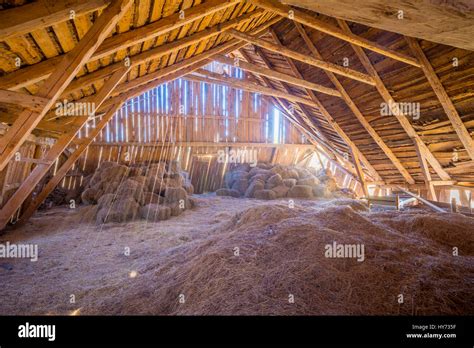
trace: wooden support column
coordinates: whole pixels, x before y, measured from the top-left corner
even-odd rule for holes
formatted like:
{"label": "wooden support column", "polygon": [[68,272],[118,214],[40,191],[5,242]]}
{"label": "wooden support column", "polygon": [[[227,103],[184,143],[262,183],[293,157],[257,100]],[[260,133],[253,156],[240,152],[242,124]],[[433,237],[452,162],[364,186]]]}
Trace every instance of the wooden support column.
{"label": "wooden support column", "polygon": [[436,194],[429,169],[428,164],[426,160],[425,154],[422,146],[420,146],[420,141],[422,140],[414,139],[414,142],[417,155],[419,159],[420,165],[424,179],[428,195],[428,199],[432,200],[437,201],[437,197]]}
{"label": "wooden support column", "polygon": [[[74,138],[76,134],[87,122],[91,115],[86,116],[68,116],[74,117],[74,121],[70,125],[70,131],[61,136],[46,154],[41,163],[37,163],[37,165],[4,207],[0,211],[0,229],[3,229],[12,215],[18,210],[40,181],[49,170],[54,161],[61,155]],[[112,75],[94,97],[92,101],[93,104],[98,110],[103,102],[129,70],[129,67],[124,66],[123,68]]]}
{"label": "wooden support column", "polygon": [[102,42],[110,33],[123,15],[129,8],[133,1],[131,0],[116,0],[110,5],[109,5],[99,17],[80,42],[63,58],[53,74],[47,79],[36,95],[40,97],[48,99],[49,101],[40,112],[23,111],[16,120],[5,136],[0,139],[0,171],[4,168],[10,159],[47,112],[64,90]]}
{"label": "wooden support column", "polygon": [[454,129],[467,152],[471,159],[474,160],[474,142],[446,91],[432,66],[430,62],[424,53],[417,39],[409,37],[405,37],[413,53],[417,58],[421,64],[421,67],[428,81],[440,102]]}
{"label": "wooden support column", "polygon": [[353,146],[349,146],[350,150],[353,161],[356,168],[357,174],[362,187],[362,190],[364,194],[367,199],[369,197],[369,193],[366,182],[364,173],[361,166],[360,161],[358,154],[358,152]]}

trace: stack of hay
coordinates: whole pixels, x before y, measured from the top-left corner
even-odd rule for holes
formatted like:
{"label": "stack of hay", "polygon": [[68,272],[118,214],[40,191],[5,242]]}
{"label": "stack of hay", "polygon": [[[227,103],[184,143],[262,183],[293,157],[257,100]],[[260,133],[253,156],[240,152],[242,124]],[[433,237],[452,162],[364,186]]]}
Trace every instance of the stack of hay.
{"label": "stack of hay", "polygon": [[96,222],[100,224],[106,222],[120,222],[129,221],[139,217],[152,221],[166,220],[172,216],[180,215],[184,210],[194,207],[194,201],[188,196],[193,194],[194,189],[186,172],[182,171],[178,162],[173,161],[169,163],[160,162],[145,166],[128,166],[112,162],[104,162],[88,180],[86,187],[81,196],[83,202],[87,204],[97,204]]}
{"label": "stack of hay", "polygon": [[291,166],[275,165],[263,163],[258,163],[254,168],[247,164],[241,164],[236,166],[226,173],[224,181],[225,187],[216,191],[216,195],[223,196],[253,198],[269,200],[287,197],[292,198],[320,198],[318,197],[330,198],[343,195],[343,193],[338,187],[335,181],[326,170],[317,171],[312,168],[304,168],[296,166]]}

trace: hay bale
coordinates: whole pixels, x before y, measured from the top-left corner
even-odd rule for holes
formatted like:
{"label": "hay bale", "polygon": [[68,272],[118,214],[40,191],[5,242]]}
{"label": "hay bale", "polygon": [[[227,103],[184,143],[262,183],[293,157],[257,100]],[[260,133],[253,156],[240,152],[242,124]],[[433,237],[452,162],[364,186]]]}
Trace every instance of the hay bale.
{"label": "hay bale", "polygon": [[331,177],[326,180],[324,184],[325,184],[328,190],[332,192],[337,191],[338,191],[338,187],[336,181]]}
{"label": "hay bale", "polygon": [[327,198],[331,196],[331,192],[327,189],[326,185],[322,184],[319,184],[313,187],[313,193],[314,197],[323,198]]}
{"label": "hay bale", "polygon": [[276,194],[274,191],[265,189],[264,190],[260,190],[255,192],[253,196],[257,199],[267,200],[271,200],[276,199]]}
{"label": "hay bale", "polygon": [[141,205],[146,205],[151,203],[154,204],[159,204],[164,203],[164,197],[152,192],[145,192],[143,196],[143,204]]}
{"label": "hay bale", "polygon": [[284,168],[284,170],[280,173],[283,179],[294,179],[298,180],[299,179],[299,175],[297,171],[295,169],[291,168]]}
{"label": "hay bale", "polygon": [[297,181],[297,179],[291,178],[287,179],[283,179],[283,184],[288,187],[290,188],[296,185]]}
{"label": "hay bale", "polygon": [[240,171],[249,172],[251,168],[250,164],[248,163],[240,163],[242,164],[237,164],[233,169],[232,167],[232,171]]}
{"label": "hay bale", "polygon": [[181,200],[185,201],[187,197],[187,193],[185,189],[181,187],[168,187],[165,189],[165,193],[164,195],[165,199],[165,203],[173,203],[178,202]]}
{"label": "hay bale", "polygon": [[171,215],[171,210],[169,206],[154,204],[148,204],[140,208],[140,214],[141,218],[145,219],[148,221],[153,221],[153,222],[165,220],[169,219]]}
{"label": "hay bale", "polygon": [[182,170],[181,165],[180,167],[180,162],[176,160],[172,160],[174,161],[170,161],[168,165],[168,172],[175,174],[179,174]]}
{"label": "hay bale", "polygon": [[297,198],[311,198],[313,195],[312,191],[312,187],[307,185],[296,185],[291,188],[290,189],[288,193],[288,197]]}
{"label": "hay bale", "polygon": [[[103,194],[115,193],[120,184],[120,182],[118,181],[113,181],[109,183],[103,183]],[[99,198],[98,196],[97,199]]]}
{"label": "hay bale", "polygon": [[249,185],[247,179],[239,179],[235,181],[234,182],[231,188],[234,190],[235,190],[239,191],[240,195],[244,195]]}
{"label": "hay bale", "polygon": [[186,191],[188,195],[192,195],[194,192],[194,187],[190,182],[186,182],[183,186],[183,187]]}
{"label": "hay bale", "polygon": [[280,174],[276,174],[267,179],[267,180],[265,184],[265,189],[271,189],[277,186],[282,185],[283,185],[283,180],[281,175]]}
{"label": "hay bale", "polygon": [[180,202],[174,202],[176,203],[169,204],[168,207],[169,207],[171,212],[171,216],[178,216],[186,209],[184,203],[182,206]]}
{"label": "hay bale", "polygon": [[188,197],[186,201],[186,206],[185,204],[186,209],[192,209],[196,207],[197,205],[197,201],[196,199],[192,197]]}
{"label": "hay bale", "polygon": [[244,197],[249,198],[253,198],[256,191],[263,190],[264,188],[264,182],[259,180],[256,180],[251,182],[244,194]]}
{"label": "hay bale", "polygon": [[272,189],[273,192],[275,192],[276,198],[282,198],[286,196],[290,188],[289,188],[283,184],[278,186],[277,186],[273,188]]}
{"label": "hay bale", "polygon": [[184,178],[179,174],[174,173],[172,174],[165,174],[165,176],[163,180],[163,183],[164,187],[169,188],[167,187],[179,188],[183,186],[184,184]]}
{"label": "hay bale", "polygon": [[310,175],[310,176],[307,177],[303,179],[299,179],[297,182],[298,185],[302,185],[315,186],[321,183],[320,182],[315,176]]}
{"label": "hay bale", "polygon": [[237,198],[241,197],[240,196],[240,192],[236,190],[224,188],[223,188],[216,190],[216,195],[219,196],[229,196]]}
{"label": "hay bale", "polygon": [[268,179],[269,175],[267,174],[257,174],[255,175],[250,178],[250,182],[259,181],[265,182]]}
{"label": "hay bale", "polygon": [[118,222],[124,222],[132,220],[137,216],[140,207],[138,203],[132,198],[128,197],[113,202],[112,206],[105,206],[98,211],[96,221],[99,225],[101,223]]}
{"label": "hay bale", "polygon": [[136,181],[132,179],[127,179],[126,181],[122,182],[122,183],[118,188],[116,193],[119,200],[120,199],[130,197],[132,197],[135,201],[140,203],[143,199],[144,189],[143,185]]}
{"label": "hay bale", "polygon": [[273,174],[267,169],[263,169],[259,167],[255,167],[251,169],[248,174],[249,174],[250,177],[252,177],[256,175],[264,175],[267,177],[271,176]]}
{"label": "hay bale", "polygon": [[148,180],[147,176],[141,175],[137,176],[131,177],[129,179],[137,182],[142,185],[146,186],[147,184],[147,180]]}
{"label": "hay bale", "polygon": [[295,169],[298,173],[299,179],[303,179],[308,177],[312,175],[306,168],[296,167],[295,168]]}
{"label": "hay bale", "polygon": [[82,202],[87,205],[90,204],[94,204],[96,203],[96,199],[95,198],[97,194],[97,190],[95,188],[91,187],[84,190],[81,195]]}
{"label": "hay bale", "polygon": [[107,193],[109,194],[105,194],[100,197],[97,202],[98,208],[100,210],[103,208],[111,207],[116,198],[115,194],[111,193]]}

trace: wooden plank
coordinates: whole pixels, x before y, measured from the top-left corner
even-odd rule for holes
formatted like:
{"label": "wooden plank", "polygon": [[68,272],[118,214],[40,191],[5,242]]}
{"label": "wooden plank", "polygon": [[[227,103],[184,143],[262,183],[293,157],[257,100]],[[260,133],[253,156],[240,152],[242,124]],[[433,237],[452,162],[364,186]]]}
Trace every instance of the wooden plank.
{"label": "wooden plank", "polygon": [[255,45],[276,53],[302,62],[333,73],[337,74],[371,85],[375,85],[375,83],[371,77],[355,70],[344,67],[309,56],[287,48],[280,44],[275,44],[265,40],[260,39],[251,35],[246,34],[233,29],[231,29],[226,31],[235,38],[246,41]]}
{"label": "wooden plank", "polygon": [[44,107],[48,104],[49,100],[47,98],[43,98],[39,96],[31,95],[26,94],[7,90],[0,90],[0,103],[13,104],[26,109],[33,111],[38,112],[44,109]]}
{"label": "wooden plank", "polygon": [[429,207],[436,212],[438,212],[445,213],[446,211],[425,199],[399,186],[397,186],[399,190],[415,198],[421,202]]}
{"label": "wooden plank", "polygon": [[[365,118],[350,96],[337,78],[332,72],[326,71],[326,74],[331,81],[335,86],[348,106],[365,129],[404,178],[409,184],[414,184],[415,180],[412,177],[392,151]],[[301,25],[297,23],[294,23],[307,46],[311,51],[314,56],[322,60],[322,56]]]}
{"label": "wooden plank", "polygon": [[104,8],[109,4],[110,0],[71,0],[65,1],[43,0],[38,1],[10,9],[0,11],[0,41],[31,32],[36,29],[51,26],[69,20],[71,15],[71,10],[77,16],[81,16],[90,12],[99,10]]}
{"label": "wooden plank", "polygon": [[41,120],[42,118],[74,77],[90,57],[100,44],[111,32],[122,15],[127,11],[133,0],[116,0],[109,6],[104,11],[87,33],[74,49],[68,53],[57,67],[56,71],[48,78],[36,95],[48,99],[49,101],[41,112],[34,112],[26,111],[22,112],[10,129],[0,140],[0,170],[2,170],[27,137]]}
{"label": "wooden plank", "polygon": [[341,93],[334,89],[325,87],[324,86],[301,79],[296,78],[293,76],[278,72],[278,71],[260,67],[254,64],[249,63],[244,61],[240,61],[236,62],[234,59],[221,55],[217,55],[214,60],[226,65],[234,66],[236,63],[240,69],[280,81],[283,81],[294,85],[299,87],[311,89],[318,92],[337,97],[341,97]]}
{"label": "wooden plank", "polygon": [[474,30],[474,3],[470,0],[440,1],[398,0],[383,1],[377,0],[326,0],[322,1],[306,0],[284,0],[286,4],[293,5],[331,16],[400,34],[425,39],[430,41],[474,51],[474,42],[471,37]]}
{"label": "wooden plank", "polygon": [[[252,4],[276,13],[283,17],[287,18],[291,13],[293,20],[319,31],[350,43],[370,50],[391,58],[414,66],[419,67],[417,60],[404,54],[388,49],[378,44],[351,33],[352,34],[345,33],[337,27],[318,19],[311,15],[302,11],[283,4],[275,0],[249,0]],[[332,16],[338,17],[337,14]]]}
{"label": "wooden plank", "polygon": [[419,158],[420,165],[424,179],[428,195],[428,199],[432,200],[437,201],[437,198],[433,183],[432,182],[431,176],[428,165],[423,148],[420,144],[421,140],[415,139],[414,143],[418,158]]}
{"label": "wooden plank", "polygon": [[[376,70],[366,54],[359,46],[352,46],[359,59],[365,68],[373,78],[376,84],[376,87],[379,93],[390,108],[394,108],[397,104]],[[425,154],[427,160],[442,180],[450,180],[451,178],[449,174],[445,171],[439,162],[422,140],[418,144],[422,149]],[[391,110],[404,130],[411,139],[415,142],[415,139],[421,139],[409,121],[407,115],[403,114],[398,108]],[[344,21],[338,19],[338,23],[346,32],[350,32],[350,29]]]}
{"label": "wooden plank", "polygon": [[437,75],[430,62],[424,53],[418,41],[415,38],[405,37],[413,53],[417,58],[421,64],[421,67],[428,81],[440,102],[454,129],[464,147],[471,159],[474,159],[474,142],[451,100]]}

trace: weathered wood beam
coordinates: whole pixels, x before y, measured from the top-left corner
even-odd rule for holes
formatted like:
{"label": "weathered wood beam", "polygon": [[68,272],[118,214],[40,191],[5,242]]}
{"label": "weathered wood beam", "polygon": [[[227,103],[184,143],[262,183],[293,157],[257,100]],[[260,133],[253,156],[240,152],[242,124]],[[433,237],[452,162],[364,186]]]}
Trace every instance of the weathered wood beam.
{"label": "weathered wood beam", "polygon": [[[343,99],[347,105],[349,107],[360,123],[400,173],[409,184],[413,184],[416,182],[392,151],[369,123],[360,110],[349,95],[346,90],[336,76],[332,72],[326,71],[326,74],[336,88],[341,94]],[[301,24],[294,22],[295,26],[313,55],[314,56],[319,59],[323,59],[321,54],[312,41]]]}
{"label": "weathered wood beam", "polygon": [[293,76],[278,72],[278,71],[260,67],[256,65],[243,61],[237,61],[231,58],[219,55],[214,58],[214,60],[227,65],[234,66],[238,66],[240,69],[257,74],[258,75],[289,83],[298,87],[311,89],[318,92],[329,95],[337,97],[341,97],[341,94],[337,90],[330,88],[302,79],[298,79]]}
{"label": "weathered wood beam", "polygon": [[26,109],[37,112],[42,110],[48,103],[50,101],[46,98],[43,98],[39,96],[30,95],[23,93],[6,90],[0,90],[0,103],[13,104]]}
{"label": "weathered wood beam", "polygon": [[122,16],[128,10],[132,3],[132,0],[116,0],[106,8],[80,42],[68,53],[57,67],[55,71],[48,79],[37,93],[36,95],[48,99],[48,103],[41,112],[35,112],[25,111],[21,113],[7,133],[0,140],[0,170],[3,170],[9,160],[36,126],[74,77],[87,61],[103,40],[108,36]]}
{"label": "weathered wood beam", "polygon": [[[36,186],[47,173],[54,162],[65,150],[75,137],[77,132],[88,122],[89,118],[87,115],[86,117],[75,117],[70,126],[70,131],[61,136],[55,144],[51,147],[42,160],[46,162],[37,165],[15,193],[2,209],[0,212],[0,229],[4,228],[11,216],[20,208],[23,203],[32,192]],[[131,68],[123,66],[122,70],[116,72],[107,80],[91,102],[98,108]],[[68,161],[71,156],[68,156]]]}
{"label": "weathered wood beam", "polygon": [[[395,107],[397,104],[388,90],[365,52],[361,48],[356,45],[352,45],[353,49],[366,70],[373,78],[376,84],[376,87],[379,93],[387,105],[391,108],[393,113],[406,133],[412,140],[414,142],[421,139],[411,124],[408,120],[408,116],[400,112],[399,108]],[[439,162],[424,143],[422,141],[417,144],[422,148],[427,160],[438,175],[443,180],[450,180],[451,178],[449,174],[444,170]],[[350,32],[350,29],[345,21],[338,20],[338,23],[342,29],[347,32]]]}
{"label": "weathered wood beam", "polygon": [[306,105],[316,107],[314,103],[311,100],[293,95],[270,88],[265,87],[247,81],[220,75],[220,74],[207,71],[203,69],[198,69],[197,73],[202,76],[194,75],[187,75],[183,78],[191,81],[222,85],[247,91],[285,99],[295,102],[299,102]]}
{"label": "weathered wood beam", "polygon": [[365,178],[364,172],[363,172],[358,153],[357,149],[352,146],[349,147],[353,160],[362,188],[365,197],[369,197],[369,193],[367,185]]}
{"label": "weathered wood beam", "polygon": [[[245,22],[255,19],[266,12],[263,10],[259,9],[225,22],[210,27],[186,37],[171,42],[142,52],[130,57],[130,65],[133,67],[186,47],[219,34],[230,28],[240,25]],[[16,90],[18,89],[40,81],[49,77],[64,56],[62,55],[44,61],[15,71],[0,78],[0,88]],[[98,49],[102,48],[97,57],[93,55],[88,59],[87,63],[102,57],[120,50],[124,45],[140,43],[145,34],[141,32],[135,36],[135,32],[132,36],[133,40],[129,37],[128,31],[124,33],[116,35],[104,40],[104,43]],[[77,87],[83,86],[86,80],[90,84],[109,75],[119,68],[122,62],[118,62],[107,66],[85,75],[72,82],[70,87],[64,93],[70,93],[77,90]],[[174,25],[165,25],[169,22],[168,17],[158,22],[165,21],[164,27],[161,31],[154,28],[155,32],[151,32],[154,38],[157,34],[162,35],[174,29],[179,23],[179,26],[186,24],[186,20],[182,25],[179,19],[179,14],[177,14]],[[121,44],[122,39],[114,39],[122,35],[125,35]],[[235,5],[235,0],[230,2]],[[208,15],[205,11],[202,15]],[[225,0],[224,4],[230,3]],[[106,44],[105,48],[101,47]]]}
{"label": "weathered wood beam", "polygon": [[382,1],[378,0],[326,0],[322,1],[308,0],[283,0],[287,4],[305,8],[325,15],[363,24],[373,28],[377,28],[409,36],[416,37],[446,45],[462,48],[466,50],[474,51],[474,42],[471,37],[474,30],[474,2],[470,0],[443,1],[401,0]]}
{"label": "weathered wood beam", "polygon": [[[344,131],[330,114],[317,97],[311,90],[306,90],[306,92],[310,97],[317,105],[323,116],[331,127],[332,127],[342,140],[346,143],[348,147],[353,149],[357,154],[359,158],[367,169],[375,181],[384,181],[370,163],[363,153],[359,150],[357,146]],[[286,61],[295,75],[300,78],[303,78],[303,76],[290,57],[286,57]],[[270,31],[271,34],[274,40],[279,44],[281,43],[280,40],[274,31]]]}
{"label": "weathered wood beam", "polygon": [[414,143],[415,145],[416,152],[419,159],[420,165],[424,179],[427,191],[428,196],[428,200],[429,199],[437,201],[437,198],[433,183],[432,182],[431,174],[429,170],[428,164],[426,160],[424,149],[420,144],[421,140],[416,139]]}
{"label": "weathered wood beam", "polygon": [[429,83],[440,102],[454,129],[464,147],[471,159],[474,159],[474,142],[445,89],[428,59],[422,49],[417,39],[406,37],[406,39],[413,53],[417,58],[421,64],[421,67]]}
{"label": "weathered wood beam", "polygon": [[[274,98],[274,102],[280,105],[284,110],[280,111],[307,136],[309,140],[324,148],[327,152],[340,160],[344,163],[349,164],[349,162],[343,160],[341,155],[330,146],[325,143],[331,144],[330,143],[329,139],[327,139],[322,131],[313,121],[311,116],[306,110],[304,105],[297,103],[302,113],[301,117],[306,125],[311,129],[312,133],[301,124],[299,122],[295,115],[284,103],[282,99],[278,98]],[[272,65],[262,50],[258,47],[255,47],[255,54],[260,58],[267,69],[272,69]],[[357,180],[352,170],[343,167],[339,162],[335,161],[333,163],[337,164],[339,168],[343,168],[344,172]],[[262,76],[263,81],[267,87],[273,88],[272,83],[267,77]],[[244,58],[250,63],[252,62],[251,57],[245,53],[245,51],[241,49],[239,51]],[[290,90],[287,84],[281,83],[284,89],[290,94]],[[326,157],[333,161],[327,153]],[[317,140],[313,140],[314,137]]]}
{"label": "weathered wood beam", "polygon": [[105,8],[111,0],[70,0],[66,1],[44,0],[40,0],[25,5],[6,10],[0,11],[0,42],[12,37],[28,33],[37,29],[50,26],[69,20],[72,12],[75,16],[79,16]]}
{"label": "weathered wood beam", "polygon": [[324,70],[328,71],[371,85],[375,85],[373,79],[369,76],[352,69],[344,67],[318,59],[313,58],[293,50],[287,48],[280,44],[275,44],[238,31],[234,29],[227,30],[227,32],[236,38],[250,43],[276,53],[302,62]]}
{"label": "weathered wood beam", "polygon": [[356,45],[370,50],[380,54],[416,67],[420,67],[419,62],[414,58],[406,55],[386,48],[376,43],[356,35],[352,33],[350,34],[344,32],[339,28],[335,26],[318,19],[307,13],[283,4],[275,0],[247,0],[251,3],[257,6],[276,13],[283,17],[288,18],[326,34]]}

